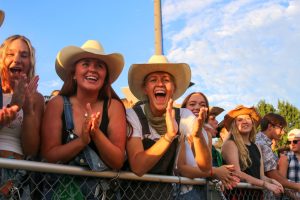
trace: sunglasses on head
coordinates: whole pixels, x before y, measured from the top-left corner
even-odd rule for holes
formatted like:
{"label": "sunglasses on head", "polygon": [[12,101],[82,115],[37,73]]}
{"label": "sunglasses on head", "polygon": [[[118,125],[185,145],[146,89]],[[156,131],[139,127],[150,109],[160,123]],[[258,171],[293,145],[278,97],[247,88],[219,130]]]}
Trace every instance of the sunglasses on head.
{"label": "sunglasses on head", "polygon": [[299,140],[295,140],[291,141],[287,141],[288,144],[294,143],[292,144],[297,144]]}

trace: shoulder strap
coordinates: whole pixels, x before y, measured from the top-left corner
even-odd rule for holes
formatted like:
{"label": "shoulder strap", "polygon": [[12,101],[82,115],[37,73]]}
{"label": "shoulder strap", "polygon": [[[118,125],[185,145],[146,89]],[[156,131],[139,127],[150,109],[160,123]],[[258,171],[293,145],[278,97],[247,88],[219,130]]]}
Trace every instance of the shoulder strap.
{"label": "shoulder strap", "polygon": [[174,108],[175,110],[175,119],[178,125],[178,130],[177,134],[180,134],[179,128],[180,124],[180,117],[181,119],[180,112],[180,108]]}
{"label": "shoulder strap", "polygon": [[73,119],[72,110],[72,106],[70,102],[68,97],[64,96],[61,97],[63,97],[64,105],[64,112],[65,124],[66,130],[73,130],[74,128]]}
{"label": "shoulder strap", "polygon": [[109,120],[108,115],[108,98],[104,98],[103,105],[102,116],[102,120],[100,125],[100,129],[107,137],[107,132]]}
{"label": "shoulder strap", "polygon": [[142,126],[142,134],[144,135],[148,133],[150,133],[150,131],[147,119],[140,105],[136,105],[138,106],[133,106],[133,110],[135,111]]}

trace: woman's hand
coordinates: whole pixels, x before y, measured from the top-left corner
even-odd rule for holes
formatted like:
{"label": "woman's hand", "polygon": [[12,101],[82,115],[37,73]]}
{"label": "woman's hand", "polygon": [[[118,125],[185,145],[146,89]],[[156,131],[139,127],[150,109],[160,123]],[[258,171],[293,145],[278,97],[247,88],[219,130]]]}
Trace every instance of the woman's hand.
{"label": "woman's hand", "polygon": [[17,80],[15,80],[14,85],[13,91],[14,90],[11,101],[10,105],[17,105],[20,110],[23,107],[25,99],[25,94],[28,83],[27,85],[27,78],[26,74],[21,74]]}
{"label": "woman's hand", "polygon": [[273,192],[275,195],[279,195],[284,192],[282,188],[282,185],[281,187],[272,183],[270,183],[266,181],[264,181],[263,186],[264,187],[269,190]]}
{"label": "woman's hand", "polygon": [[203,125],[204,127],[205,120],[207,116],[208,108],[206,107],[201,107],[199,112],[199,116],[197,118],[195,123],[194,124],[193,131],[192,135],[195,137],[199,137],[199,135],[202,131]]}
{"label": "woman's hand", "polygon": [[25,91],[25,96],[23,108],[24,112],[27,113],[33,112],[34,110],[33,105],[34,107],[34,95],[37,91],[39,77],[37,76],[36,76],[32,78],[28,84],[26,84]]}
{"label": "woman's hand", "polygon": [[223,165],[217,168],[214,168],[214,172],[217,179],[218,179],[222,182],[226,189],[233,189],[240,181],[240,179],[234,174],[235,170],[234,165]]}
{"label": "woman's hand", "polygon": [[173,101],[171,98],[168,102],[168,104],[166,110],[166,119],[167,133],[165,134],[168,134],[169,138],[174,138],[176,135],[178,131],[178,125],[175,119],[175,111],[173,109]]}

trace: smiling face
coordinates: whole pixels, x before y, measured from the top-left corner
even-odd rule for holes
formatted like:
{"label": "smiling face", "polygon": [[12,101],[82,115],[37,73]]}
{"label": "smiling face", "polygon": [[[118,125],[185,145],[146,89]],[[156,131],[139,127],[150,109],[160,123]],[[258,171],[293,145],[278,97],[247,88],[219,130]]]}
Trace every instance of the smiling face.
{"label": "smiling face", "polygon": [[241,134],[246,133],[244,134],[249,133],[250,133],[253,127],[253,123],[251,117],[248,115],[240,115],[235,118],[235,122],[238,130]]}
{"label": "smiling face", "polygon": [[162,116],[166,109],[168,101],[172,98],[173,95],[175,90],[175,86],[173,78],[170,74],[163,72],[153,72],[146,76],[144,83],[144,87],[143,89],[148,98],[151,111],[154,116]]}
{"label": "smiling face", "polygon": [[7,67],[8,71],[8,78],[9,82],[12,87],[14,86],[14,82],[19,79],[21,74],[26,74],[28,77],[31,67],[31,61],[30,50],[27,44],[24,40],[20,39],[15,39],[17,40],[13,40],[7,48],[4,60],[4,65]]}
{"label": "smiling face", "polygon": [[191,110],[194,114],[194,115],[198,117],[199,115],[200,108],[205,107],[207,108],[208,106],[204,97],[202,97],[204,96],[198,93],[194,93],[196,94],[192,94],[187,102],[186,107],[187,109]]}
{"label": "smiling face", "polygon": [[75,65],[75,70],[74,79],[75,79],[77,83],[77,87],[86,90],[99,91],[102,87],[105,81],[105,80],[107,73],[107,68],[105,63],[101,60],[96,59],[92,58],[86,58],[79,60]]}

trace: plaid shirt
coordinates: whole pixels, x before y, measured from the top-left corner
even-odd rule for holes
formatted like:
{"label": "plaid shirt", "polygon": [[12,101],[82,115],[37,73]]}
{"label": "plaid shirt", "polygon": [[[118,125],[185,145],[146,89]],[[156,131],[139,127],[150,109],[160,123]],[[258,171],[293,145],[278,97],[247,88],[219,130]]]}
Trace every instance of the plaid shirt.
{"label": "plaid shirt", "polygon": [[299,162],[296,156],[293,151],[289,151],[287,154],[289,164],[288,169],[288,174],[287,172],[288,178],[288,179],[294,182],[300,183],[300,160]]}
{"label": "plaid shirt", "polygon": [[278,157],[277,156],[272,150],[271,146],[272,144],[272,140],[266,136],[263,132],[259,132],[256,136],[256,144],[260,146],[262,153],[264,168],[264,172],[267,172],[272,170],[276,170],[277,168]]}

